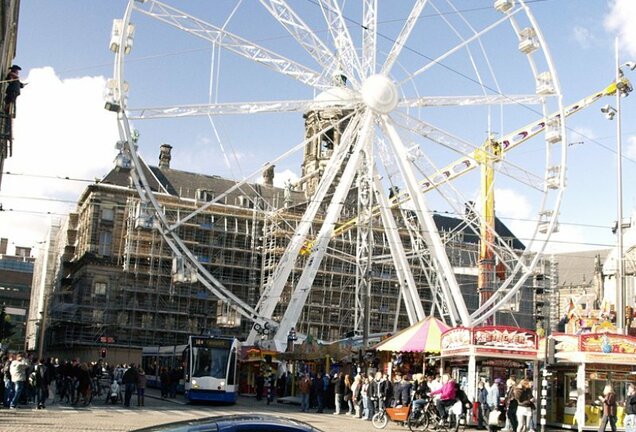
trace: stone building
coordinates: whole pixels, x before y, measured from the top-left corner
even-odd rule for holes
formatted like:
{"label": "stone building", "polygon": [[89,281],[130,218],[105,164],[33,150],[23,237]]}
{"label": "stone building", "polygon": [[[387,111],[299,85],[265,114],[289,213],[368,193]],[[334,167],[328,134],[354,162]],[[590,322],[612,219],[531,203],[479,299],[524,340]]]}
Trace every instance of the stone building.
{"label": "stone building", "polygon": [[[211,330],[246,336],[252,325],[214,297],[203,285],[175,270],[176,262],[161,236],[144,217],[146,211],[130,181],[128,170],[116,168],[98,183],[89,185],[81,195],[75,212],[58,234],[55,248],[62,257],[49,257],[58,277],[48,295],[45,353],[62,357],[70,355],[96,359],[103,347],[107,348],[109,361],[130,361],[136,359],[141,346],[184,343],[186,335]],[[178,228],[180,237],[213,275],[235,294],[252,306],[258,302],[263,284],[272,272],[301,216],[306,202],[304,191],[291,191],[293,205],[285,207],[285,190],[270,185],[250,184],[238,189]],[[349,231],[332,241],[334,251],[324,259],[297,327],[298,332],[326,340],[338,339],[353,329],[355,280],[355,232]],[[145,166],[146,174],[169,219],[174,220],[230,188],[234,181],[171,169],[169,147],[162,146],[160,167]],[[398,329],[408,325],[406,314],[398,305],[398,282],[382,230],[374,230],[374,257],[372,280],[371,332],[393,332],[397,314]],[[437,214],[434,218],[448,246],[452,264],[458,268],[475,267],[479,236],[459,219]],[[532,326],[532,302],[518,300],[514,320],[509,313],[498,313],[497,323]],[[470,310],[477,308],[476,275],[458,275]],[[426,310],[430,310],[431,297],[423,271],[416,271],[415,275]],[[524,247],[499,221],[496,229],[518,249]],[[354,204],[342,212],[345,219],[355,216],[356,208]],[[300,261],[290,279],[296,280],[303,265]],[[273,317],[278,320],[285,309],[280,305]],[[281,303],[291,294],[289,285]],[[529,290],[524,290],[525,300],[531,299]]]}

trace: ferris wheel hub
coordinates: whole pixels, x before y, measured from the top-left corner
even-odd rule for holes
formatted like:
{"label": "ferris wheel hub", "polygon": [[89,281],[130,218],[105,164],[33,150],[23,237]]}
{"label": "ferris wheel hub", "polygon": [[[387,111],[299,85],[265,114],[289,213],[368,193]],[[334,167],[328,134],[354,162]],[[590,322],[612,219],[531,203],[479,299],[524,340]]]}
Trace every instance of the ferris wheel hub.
{"label": "ferris wheel hub", "polygon": [[394,110],[398,103],[398,94],[396,86],[387,76],[379,74],[375,74],[366,79],[362,86],[361,92],[363,100],[368,107],[377,113],[386,114]]}

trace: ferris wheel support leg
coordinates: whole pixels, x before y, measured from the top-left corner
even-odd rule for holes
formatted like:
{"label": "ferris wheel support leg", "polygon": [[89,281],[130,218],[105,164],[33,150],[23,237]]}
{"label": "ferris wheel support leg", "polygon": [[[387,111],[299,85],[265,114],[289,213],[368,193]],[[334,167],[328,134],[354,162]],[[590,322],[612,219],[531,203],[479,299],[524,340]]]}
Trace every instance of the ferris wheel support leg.
{"label": "ferris wheel support leg", "polygon": [[[337,175],[341,170],[350,146],[344,144],[337,147],[337,151],[329,162],[317,189],[302,219],[278,264],[274,273],[266,285],[261,296],[257,309],[260,315],[267,318],[271,318],[278,303],[281,295],[298,256],[322,203]],[[360,123],[353,117],[343,136],[342,143],[348,143]],[[247,338],[247,343],[254,343],[259,334],[253,328]]]}
{"label": "ferris wheel support leg", "polygon": [[436,224],[426,205],[424,196],[420,189],[416,178],[409,161],[407,151],[389,116],[384,115],[382,124],[387,133],[390,142],[394,150],[399,169],[403,177],[409,194],[413,202],[418,220],[422,222],[425,228],[421,233],[431,251],[431,260],[441,278],[442,286],[453,294],[447,297],[453,299],[463,326],[471,327],[471,319],[464,301],[462,294],[446,252],[445,247],[440,238]]}
{"label": "ferris wheel support leg", "polygon": [[341,213],[346,197],[349,192],[359,165],[363,150],[371,144],[371,138],[370,134],[373,123],[373,115],[368,111],[364,116],[361,129],[357,135],[357,141],[328,207],[324,221],[321,227],[309,257],[302,272],[274,338],[277,345],[284,344],[291,328],[295,327],[303,309],[332,235],[336,223]]}
{"label": "ferris wheel support leg", "polygon": [[389,244],[390,251],[398,278],[400,287],[409,319],[411,325],[425,318],[425,313],[417,291],[417,287],[407,259],[403,243],[400,238],[396,221],[391,210],[391,205],[388,198],[385,194],[377,174],[374,177],[374,190],[380,209],[381,218]]}

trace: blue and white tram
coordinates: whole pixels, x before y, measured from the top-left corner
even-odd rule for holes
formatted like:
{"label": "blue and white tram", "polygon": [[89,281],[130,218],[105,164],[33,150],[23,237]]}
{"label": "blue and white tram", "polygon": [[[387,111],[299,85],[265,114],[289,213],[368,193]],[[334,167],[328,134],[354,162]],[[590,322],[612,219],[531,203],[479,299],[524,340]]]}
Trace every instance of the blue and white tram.
{"label": "blue and white tram", "polygon": [[238,380],[238,370],[239,340],[233,337],[205,336],[190,336],[183,356],[185,363],[185,381],[184,386],[186,398],[191,401],[211,401],[231,403],[236,403],[239,385]]}

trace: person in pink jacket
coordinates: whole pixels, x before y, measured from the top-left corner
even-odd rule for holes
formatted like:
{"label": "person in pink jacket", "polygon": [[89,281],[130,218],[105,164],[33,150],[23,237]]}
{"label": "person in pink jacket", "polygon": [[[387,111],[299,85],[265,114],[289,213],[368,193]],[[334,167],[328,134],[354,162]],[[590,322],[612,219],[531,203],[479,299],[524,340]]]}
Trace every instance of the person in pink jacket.
{"label": "person in pink jacket", "polygon": [[436,403],[436,407],[440,416],[440,424],[446,419],[447,415],[447,408],[451,407],[455,403],[456,399],[456,384],[454,380],[450,378],[448,374],[442,374],[442,386],[441,388],[430,393],[430,397],[440,393],[440,397]]}

